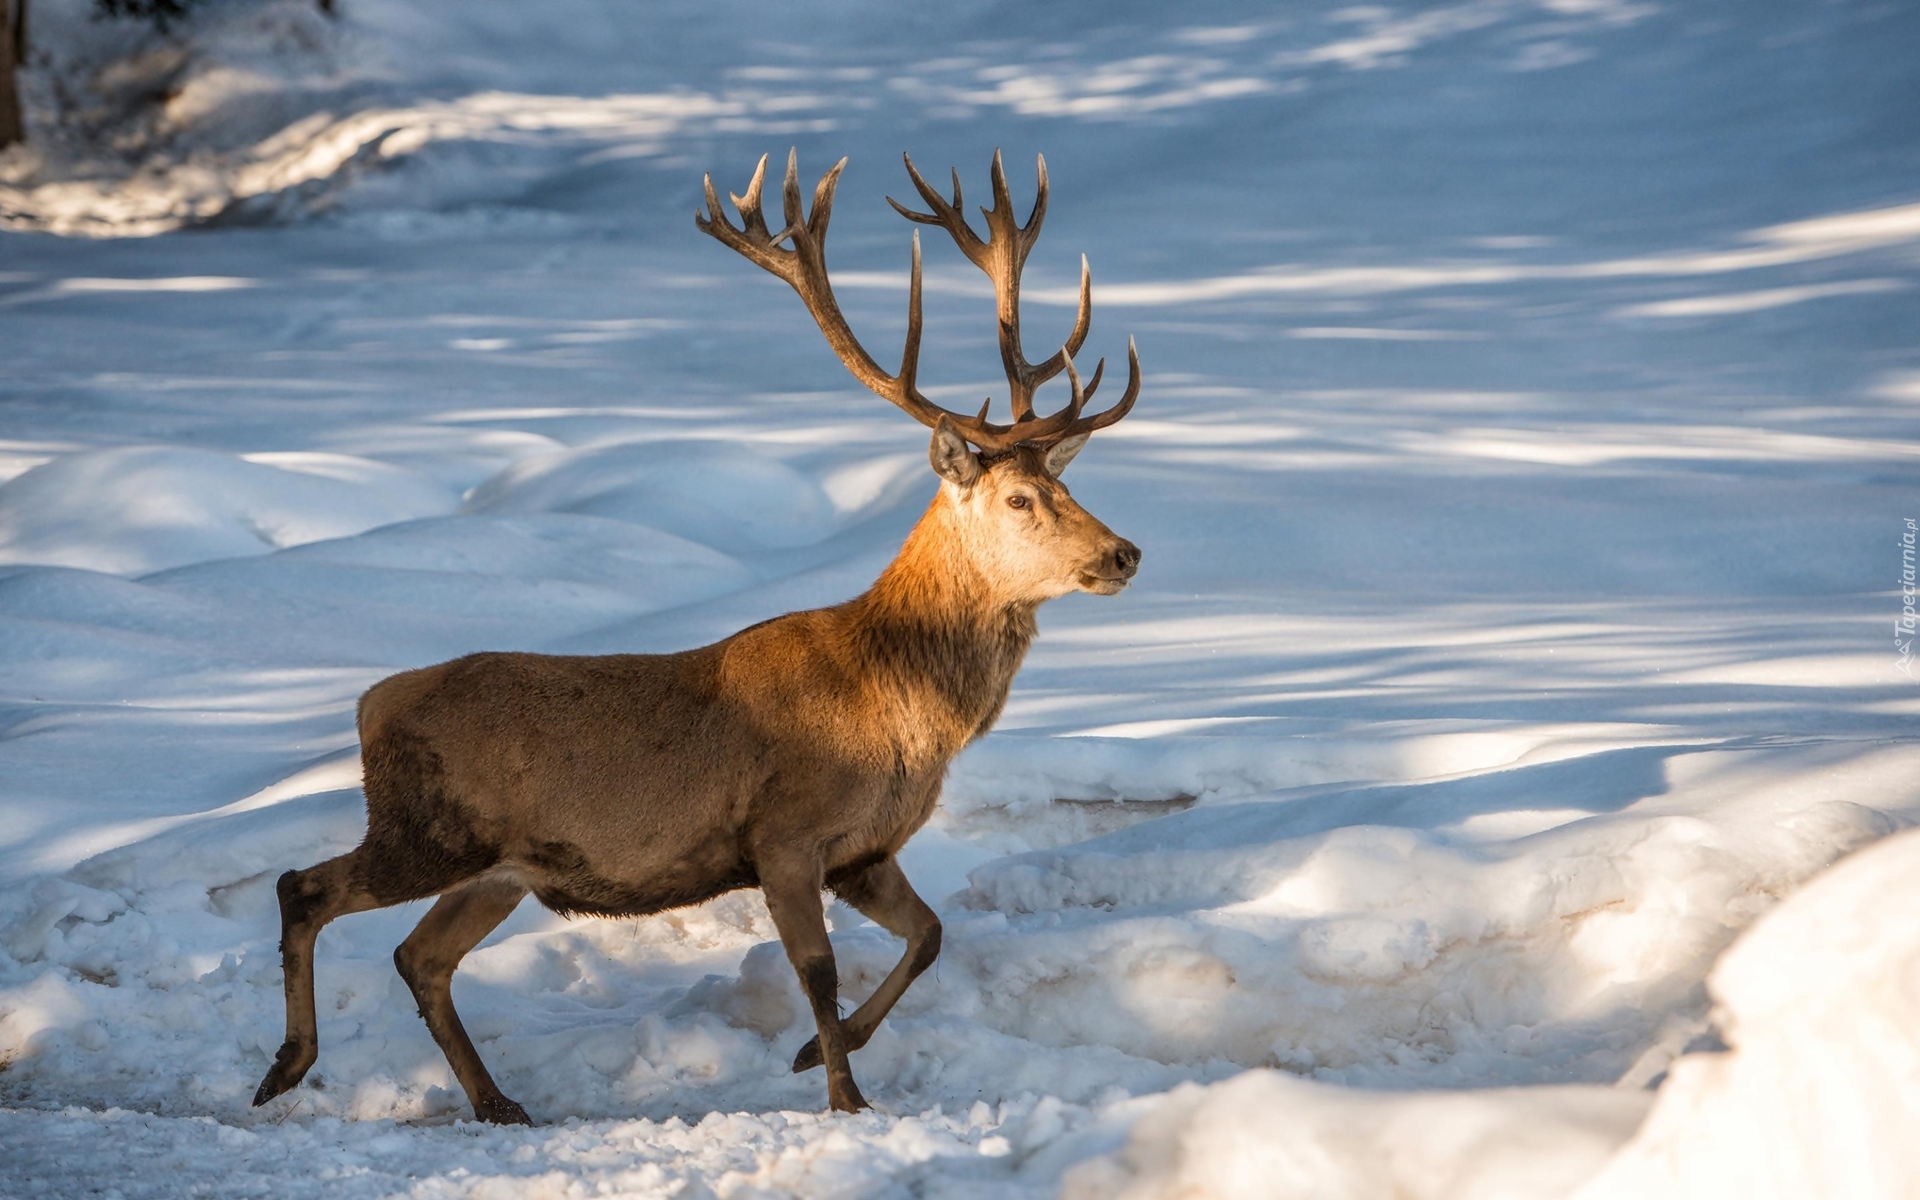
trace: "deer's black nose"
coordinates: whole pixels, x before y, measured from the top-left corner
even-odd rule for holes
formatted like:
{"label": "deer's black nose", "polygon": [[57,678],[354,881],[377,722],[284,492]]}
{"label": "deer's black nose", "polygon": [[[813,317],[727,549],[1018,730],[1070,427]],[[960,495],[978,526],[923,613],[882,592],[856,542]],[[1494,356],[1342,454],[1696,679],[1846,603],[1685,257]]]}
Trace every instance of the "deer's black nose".
{"label": "deer's black nose", "polygon": [[1114,574],[1122,578],[1131,578],[1137,571],[1141,558],[1141,552],[1137,546],[1129,541],[1120,538],[1109,552],[1109,558]]}

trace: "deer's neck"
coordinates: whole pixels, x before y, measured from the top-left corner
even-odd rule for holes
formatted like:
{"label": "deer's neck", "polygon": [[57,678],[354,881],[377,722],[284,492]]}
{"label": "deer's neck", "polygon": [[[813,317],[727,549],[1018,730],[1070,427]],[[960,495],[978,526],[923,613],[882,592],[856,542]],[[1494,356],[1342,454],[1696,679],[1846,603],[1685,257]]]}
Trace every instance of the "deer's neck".
{"label": "deer's neck", "polygon": [[1038,602],[1010,598],[971,562],[942,503],[938,499],[870,590],[848,605],[853,642],[882,687],[897,694],[901,720],[917,725],[908,740],[930,737],[935,756],[949,756],[990,727],[1002,711],[1013,679],[1036,632],[1034,617]]}

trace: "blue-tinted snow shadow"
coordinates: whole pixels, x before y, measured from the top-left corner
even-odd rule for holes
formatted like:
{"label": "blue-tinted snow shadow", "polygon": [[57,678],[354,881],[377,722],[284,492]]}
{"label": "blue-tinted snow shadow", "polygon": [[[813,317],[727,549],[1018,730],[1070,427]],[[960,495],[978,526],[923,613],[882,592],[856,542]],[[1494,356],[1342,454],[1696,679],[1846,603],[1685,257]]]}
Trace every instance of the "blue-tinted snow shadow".
{"label": "blue-tinted snow shadow", "polygon": [[[1305,787],[1237,803],[1208,803],[1066,847],[1011,856],[995,863],[994,872],[1003,872],[1022,859],[1057,860],[1074,856],[1131,856],[1171,851],[1231,851],[1358,826],[1416,829],[1441,841],[1452,841],[1445,832],[1479,816],[1553,809],[1556,829],[1569,823],[1569,813],[1607,814],[1667,792],[1667,759],[1699,752],[1699,745],[1657,745],[1609,751],[1449,780],[1356,787]],[[1273,869],[1243,871],[1233,889],[1241,900],[1265,895],[1292,868],[1282,855]],[[1224,901],[1215,888],[1201,902],[1210,909]],[[1460,837],[1461,848],[1474,846],[1478,839]]]}

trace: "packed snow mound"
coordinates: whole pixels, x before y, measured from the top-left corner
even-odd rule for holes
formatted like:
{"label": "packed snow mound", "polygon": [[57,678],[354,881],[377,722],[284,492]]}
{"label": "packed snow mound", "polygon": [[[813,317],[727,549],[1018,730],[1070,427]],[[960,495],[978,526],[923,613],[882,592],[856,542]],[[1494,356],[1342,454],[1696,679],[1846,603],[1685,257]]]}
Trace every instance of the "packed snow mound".
{"label": "packed snow mound", "polygon": [[1274,1071],[1253,1071],[1209,1087],[1187,1084],[1150,1104],[1121,1151],[1074,1166],[1062,1181],[1061,1200],[1400,1200],[1547,1200],[1568,1195],[1596,1170],[1641,1121],[1652,1098],[1643,1091],[1597,1087],[1542,1087],[1465,1092],[1377,1093],[1317,1084]]}
{"label": "packed snow mound", "polygon": [[240,456],[179,447],[138,446],[71,454],[44,463],[0,486],[0,563],[58,565],[132,576],[205,560],[269,553],[275,549],[354,534],[378,526],[452,511],[458,500],[448,489],[390,465],[345,455],[293,452]]}
{"label": "packed snow mound", "polygon": [[703,544],[736,553],[803,546],[830,536],[835,527],[835,507],[818,483],[776,459],[735,443],[711,441],[669,441],[591,446],[522,457],[471,491],[462,512],[481,514],[560,512],[605,517],[651,526]]}
{"label": "packed snow mound", "polygon": [[662,531],[615,520],[541,513],[512,516],[461,516],[429,519],[386,526],[355,537],[306,544],[289,551],[278,561],[332,564],[339,566],[597,583],[627,588],[646,580],[670,596],[675,589],[704,590],[709,584],[703,575],[743,585],[752,578],[738,561],[711,548]]}
{"label": "packed snow mound", "polygon": [[1687,1055],[1675,1062],[1643,1129],[1596,1180],[1579,1193],[1581,1200],[1626,1200],[1654,1196],[1702,1200],[1842,1196],[1878,1200],[1920,1195],[1920,1162],[1912,1138],[1920,1123],[1920,843],[1920,831],[1908,831],[1862,851],[1806,886],[1755,925],[1716,965],[1708,981],[1728,1051]]}
{"label": "packed snow mound", "polygon": [[1559,1197],[1611,1200],[1840,1196],[1892,1200],[1920,1193],[1910,1136],[1920,1112],[1920,886],[1920,831],[1907,831],[1870,846],[1820,875],[1758,921],[1720,957],[1707,982],[1726,1049],[1688,1054],[1672,1062],[1659,1093],[1619,1087],[1546,1087],[1395,1094],[1328,1086],[1269,1071],[1251,1071],[1217,1085],[1182,1087],[1115,1115],[1132,1123],[1125,1146],[1069,1170],[1061,1194],[1068,1200],[1161,1200],[1200,1194],[1216,1200],[1263,1197],[1416,1198]]}
{"label": "packed snow mound", "polygon": [[[125,704],[150,672],[166,677],[175,696],[232,696],[232,688],[271,681],[289,700],[311,687],[300,708],[349,731],[353,696],[382,673],[483,649],[525,649],[559,637],[741,590],[754,582],[756,574],[729,556],[656,530],[622,521],[567,514],[528,514],[514,517],[436,517],[381,527],[356,536],[309,543],[280,551],[194,563],[131,580],[91,570],[39,568],[0,575],[0,618],[11,653],[6,682],[19,694]],[[88,736],[74,728],[72,753],[82,753]],[[223,648],[219,661],[205,653],[211,643]],[[263,661],[283,664],[279,671],[254,667]],[[68,735],[40,728],[56,741]]]}
{"label": "packed snow mound", "polygon": [[[999,1031],[1053,1045],[1101,1044],[1156,1061],[1282,1066],[1328,1080],[1373,1085],[1564,1080],[1613,1081],[1637,1070],[1644,1078],[1699,1030],[1698,978],[1744,923],[1836,854],[1899,829],[1905,818],[1808,792],[1836,759],[1793,751],[1687,752],[1635,749],[1415,786],[1372,787],[1206,805],[1071,846],[1004,857],[975,868],[959,904],[1006,922],[950,946],[974,973],[963,1002]],[[1713,805],[1728,824],[1716,828],[1675,807],[1678,796]],[[1900,788],[1895,754],[1869,770]]]}
{"label": "packed snow mound", "polygon": [[530,513],[517,516],[465,516],[436,518],[385,526],[354,537],[304,544],[276,554],[199,563],[146,578],[170,596],[196,599],[212,609],[246,606],[275,613],[296,628],[289,636],[312,647],[315,655],[416,666],[478,649],[519,649],[559,636],[734,592],[754,582],[754,572],[729,555],[655,529],[616,520],[571,514]]}

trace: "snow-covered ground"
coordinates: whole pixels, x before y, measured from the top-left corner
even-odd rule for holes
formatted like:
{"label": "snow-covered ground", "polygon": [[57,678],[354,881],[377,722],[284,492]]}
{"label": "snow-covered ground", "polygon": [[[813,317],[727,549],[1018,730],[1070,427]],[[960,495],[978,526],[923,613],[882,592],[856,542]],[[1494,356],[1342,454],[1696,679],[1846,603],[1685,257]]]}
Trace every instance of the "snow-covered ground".
{"label": "snow-covered ground", "polygon": [[[213,3],[171,43],[84,19],[84,0],[36,0],[35,145],[0,159],[0,619],[0,1196],[242,1196],[1541,1195],[1904,1194],[1885,1132],[1920,1114],[1914,1026],[1914,836],[1891,838],[1791,900],[1722,961],[1741,932],[1834,860],[1920,820],[1920,691],[1898,649],[1902,539],[1920,516],[1920,11],[1904,4],[1471,0],[1443,4],[662,5],[344,0],[336,23],[293,1]],[[843,304],[883,362],[904,326],[903,149],[980,195],[997,145],[1022,199],[1045,152],[1054,204],[1028,273],[1028,346],[1065,336],[1080,251],[1095,272],[1095,353],[1138,337],[1148,382],[1138,410],[1075,461],[1075,496],[1146,553],[1133,590],[1055,602],[999,729],[955,763],[942,810],[904,857],[946,924],[945,953],[853,1063],[874,1113],[826,1115],[822,1079],[785,1071],[811,1024],[757,892],[642,921],[562,921],[528,903],[461,968],[455,992],[484,1057],[539,1129],[478,1127],[389,960],[423,906],[343,918],[320,938],[321,1061],[306,1085],[260,1111],[247,1105],[281,1033],[274,877],[351,846],[362,827],[352,703],[389,672],[485,647],[598,652],[679,648],[864,588],[932,493],[922,430],[848,380],[789,291],[692,229],[702,171],[738,190],[760,154],[795,144],[809,174],[848,154],[831,247]],[[1002,388],[984,278],[930,239],[924,382],[953,408]],[[876,986],[899,944],[840,905],[829,910],[847,995]]]}

